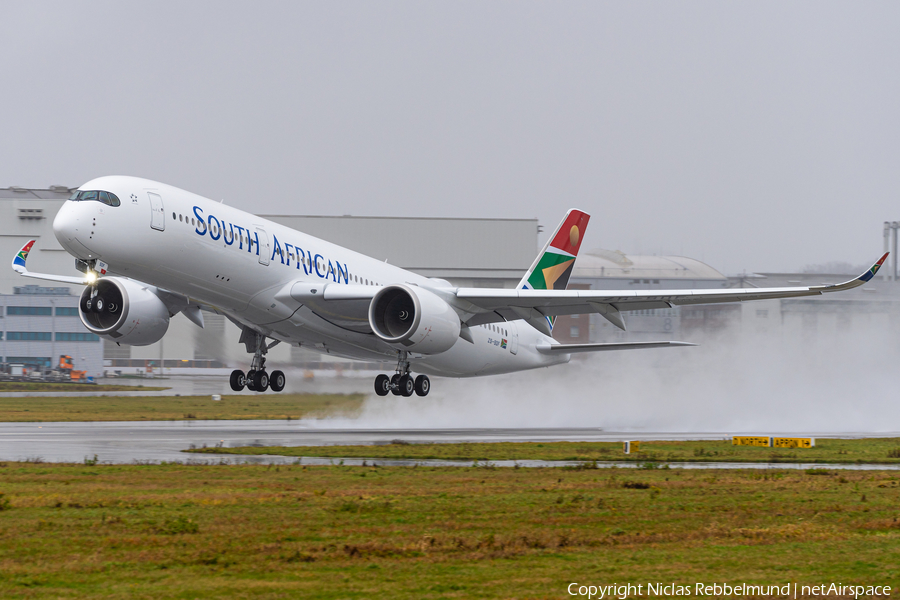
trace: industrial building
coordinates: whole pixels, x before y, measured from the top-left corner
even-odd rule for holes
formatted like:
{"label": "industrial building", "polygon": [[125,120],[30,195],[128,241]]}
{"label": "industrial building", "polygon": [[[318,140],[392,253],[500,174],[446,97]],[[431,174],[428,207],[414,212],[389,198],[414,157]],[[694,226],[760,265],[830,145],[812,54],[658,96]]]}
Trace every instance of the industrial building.
{"label": "industrial building", "polygon": [[15,286],[12,295],[0,295],[2,330],[0,334],[0,355],[6,364],[20,364],[31,370],[43,370],[57,367],[60,355],[72,356],[75,370],[96,374],[101,373],[103,368],[101,339],[84,328],[78,316],[78,296],[72,295],[67,287],[45,287],[34,285]]}

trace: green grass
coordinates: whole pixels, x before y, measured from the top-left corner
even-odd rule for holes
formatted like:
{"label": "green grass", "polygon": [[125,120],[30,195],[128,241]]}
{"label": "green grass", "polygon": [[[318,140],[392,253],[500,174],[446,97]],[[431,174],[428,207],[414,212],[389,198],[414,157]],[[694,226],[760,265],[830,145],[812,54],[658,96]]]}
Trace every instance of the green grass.
{"label": "green grass", "polygon": [[826,583],[897,585],[900,580],[900,482],[895,472],[808,473],[795,471],[571,470],[553,469],[320,467],[229,465],[90,466],[7,463],[0,472],[0,598],[90,598],[565,598],[568,583],[724,582],[817,584]]}
{"label": "green grass", "polygon": [[90,393],[92,392],[123,391],[162,391],[170,388],[166,387],[142,386],[96,384],[66,382],[0,382],[0,392],[51,391],[74,391]]}
{"label": "green grass", "polygon": [[0,422],[95,421],[124,421],[210,419],[293,419],[354,414],[361,406],[365,396],[360,394],[260,394],[256,395],[224,395],[220,401],[213,401],[210,395],[198,396],[140,396],[78,397],[42,397],[0,398]]}
{"label": "green grass", "polygon": [[398,459],[433,459],[469,461],[520,460],[607,461],[656,462],[760,462],[863,463],[900,464],[900,438],[874,438],[870,439],[817,439],[815,449],[786,449],[733,446],[731,441],[663,441],[641,442],[641,452],[625,455],[621,443],[610,442],[478,443],[433,443],[425,444],[393,443],[385,445],[361,446],[295,446],[216,448],[185,450],[192,452],[223,453],[233,454]]}

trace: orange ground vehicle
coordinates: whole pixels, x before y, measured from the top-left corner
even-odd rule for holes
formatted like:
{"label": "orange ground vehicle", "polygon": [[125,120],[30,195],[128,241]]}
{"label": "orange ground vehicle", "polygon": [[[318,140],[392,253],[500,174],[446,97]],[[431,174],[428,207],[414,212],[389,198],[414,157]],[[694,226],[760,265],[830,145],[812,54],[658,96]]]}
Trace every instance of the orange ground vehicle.
{"label": "orange ground vehicle", "polygon": [[71,381],[79,381],[84,382],[87,378],[87,372],[83,370],[75,370],[72,357],[68,355],[60,355],[58,369],[62,372],[68,374]]}

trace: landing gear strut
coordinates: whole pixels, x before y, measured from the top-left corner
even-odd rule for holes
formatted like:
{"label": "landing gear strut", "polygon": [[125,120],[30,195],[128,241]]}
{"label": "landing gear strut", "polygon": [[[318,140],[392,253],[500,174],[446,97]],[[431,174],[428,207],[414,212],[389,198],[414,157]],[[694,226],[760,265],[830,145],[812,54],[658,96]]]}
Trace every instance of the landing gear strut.
{"label": "landing gear strut", "polygon": [[[242,391],[245,386],[248,390],[263,392],[269,389],[276,392],[284,390],[286,380],[284,373],[279,370],[275,370],[270,375],[266,372],[265,365],[267,351],[279,343],[278,339],[269,344],[265,344],[265,336],[254,332],[255,351],[250,367],[246,375],[240,370],[234,370],[230,377],[230,388],[235,391]],[[250,341],[243,336],[242,340],[250,347]]]}
{"label": "landing gear strut", "polygon": [[420,375],[414,378],[410,373],[410,365],[407,351],[401,351],[399,357],[395,375],[390,377],[385,374],[381,374],[376,377],[374,387],[377,395],[384,396],[390,393],[401,396],[410,397],[415,393],[419,396],[426,396],[430,390],[430,379],[425,375]]}

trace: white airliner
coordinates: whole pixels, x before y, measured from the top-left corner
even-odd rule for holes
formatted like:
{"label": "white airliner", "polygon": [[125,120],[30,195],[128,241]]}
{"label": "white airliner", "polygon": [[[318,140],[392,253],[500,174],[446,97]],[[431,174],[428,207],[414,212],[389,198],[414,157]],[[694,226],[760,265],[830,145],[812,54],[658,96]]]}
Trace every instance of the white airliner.
{"label": "white airliner", "polygon": [[233,390],[280,391],[286,386],[283,371],[266,372],[265,353],[279,342],[295,344],[325,353],[365,360],[397,359],[396,373],[375,378],[375,391],[380,395],[426,396],[431,386],[427,374],[462,377],[508,373],[568,362],[572,353],[692,345],[680,342],[560,344],[549,335],[556,315],[597,313],[624,330],[621,312],[685,305],[818,295],[858,287],[872,278],[887,255],[858,278],[842,284],[810,287],[703,290],[591,291],[565,289],[590,217],[582,211],[571,209],[515,289],[459,288],[443,280],[424,277],[237,209],[161,183],[133,177],[115,176],[96,178],[80,187],[59,210],[52,227],[61,245],[74,256],[80,277],[32,273],[26,269],[26,258],[35,241],[27,243],[13,260],[13,268],[23,276],[86,285],[80,300],[80,318],[88,330],[114,343],[149,345],[163,338],[171,318],[179,312],[203,328],[202,310],[224,315],[242,329],[240,341],[253,356],[247,373],[236,369],[229,380]]}

